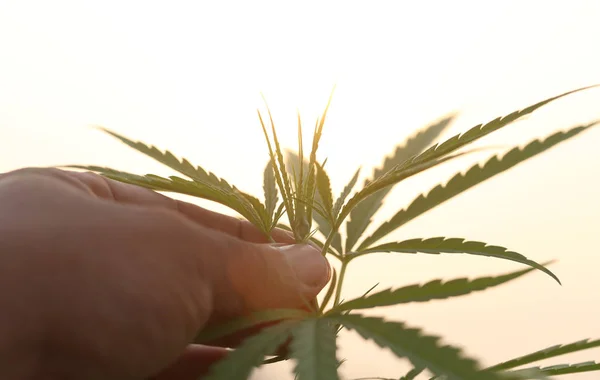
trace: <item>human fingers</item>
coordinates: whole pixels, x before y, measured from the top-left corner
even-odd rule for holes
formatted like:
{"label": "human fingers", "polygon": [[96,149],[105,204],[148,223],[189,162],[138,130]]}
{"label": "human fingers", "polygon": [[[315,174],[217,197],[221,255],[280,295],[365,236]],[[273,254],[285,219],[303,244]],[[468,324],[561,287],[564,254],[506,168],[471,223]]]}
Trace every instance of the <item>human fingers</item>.
{"label": "human fingers", "polygon": [[[117,202],[124,205],[165,208],[173,210],[206,227],[217,230],[247,241],[258,243],[265,243],[269,240],[258,228],[247,221],[208,210],[190,203],[173,199],[164,195],[146,188],[120,182],[89,172],[82,172],[66,171],[53,168],[27,168],[1,174],[0,178],[13,175],[39,175],[50,176],[62,180],[79,189],[98,198]],[[293,243],[294,239],[292,234],[276,227],[271,233],[274,240],[281,243]]]}
{"label": "human fingers", "polygon": [[[102,198],[116,201],[122,203],[146,206],[154,206],[172,209],[184,215],[194,221],[208,228],[215,229],[247,241],[259,243],[267,242],[266,236],[258,228],[247,221],[208,210],[193,204],[168,197],[146,188],[120,182],[89,172],[66,172],[66,173],[89,187],[94,194]],[[274,229],[271,234],[276,241],[284,243],[294,243],[293,236],[286,231],[279,229]]]}
{"label": "human fingers", "polygon": [[177,360],[158,374],[147,380],[195,380],[202,376],[207,374],[211,365],[224,358],[227,354],[228,350],[218,347],[198,345],[189,345]]}

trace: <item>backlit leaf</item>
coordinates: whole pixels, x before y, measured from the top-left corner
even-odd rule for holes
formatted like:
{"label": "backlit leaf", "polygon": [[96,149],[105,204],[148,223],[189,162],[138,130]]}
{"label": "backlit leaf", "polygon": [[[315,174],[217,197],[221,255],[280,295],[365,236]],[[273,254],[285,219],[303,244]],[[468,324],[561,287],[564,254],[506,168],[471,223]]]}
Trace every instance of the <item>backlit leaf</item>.
{"label": "backlit leaf", "polygon": [[265,199],[265,205],[266,211],[272,221],[278,201],[278,192],[275,177],[275,175],[271,161],[269,161],[266,166],[264,170],[263,181],[263,187]]}
{"label": "backlit leaf", "polygon": [[[267,144],[270,158],[275,176],[275,179],[281,193],[283,200],[280,208],[276,214],[273,224],[276,224],[285,211],[291,224],[294,220],[294,207],[292,197],[289,187],[289,180],[285,171],[285,167],[281,168],[278,168],[276,155],[271,144],[267,130],[261,115],[259,111],[257,111],[262,130]],[[298,238],[294,232],[296,240]]]}
{"label": "backlit leaf", "polygon": [[[316,191],[316,169],[317,159],[316,155],[322,135],[324,124],[331,102],[335,86],[331,93],[327,104],[321,117],[317,122],[313,134],[312,144],[308,167],[308,175],[306,189],[306,196],[311,202],[313,198]],[[309,204],[307,215],[310,223],[312,220],[312,209]]]}
{"label": "backlit leaf", "polygon": [[[332,229],[332,224],[330,220],[317,212],[312,214],[312,218],[316,223],[319,231],[327,238]],[[345,199],[355,184],[358,177],[358,170],[351,181],[345,188],[333,207],[332,214],[335,218]],[[287,158],[286,162],[288,166],[292,167],[296,170],[300,169],[298,153],[288,150],[287,153]],[[337,252],[341,253],[342,251],[341,237],[338,231],[336,232],[331,245]],[[314,202],[318,204],[322,204],[324,203],[318,190],[315,194]],[[304,171],[308,172],[309,163],[307,160],[303,160],[304,166]]]}
{"label": "backlit leaf", "polygon": [[[394,152],[391,156],[385,157],[382,167],[374,169],[371,178],[365,180],[365,186],[407,160],[420,153],[434,142],[434,141],[447,127],[453,119],[453,117],[448,117],[430,125],[409,138],[403,145],[397,146]],[[392,185],[379,191],[375,194],[359,204],[351,211],[350,216],[346,224],[347,236],[345,250],[347,252],[351,251],[365,230],[372,221],[372,218],[382,205],[384,199],[392,188]]]}
{"label": "backlit leaf", "polygon": [[433,300],[465,295],[473,292],[480,291],[503,284],[518,278],[534,270],[535,269],[532,268],[493,277],[484,277],[473,279],[461,278],[443,282],[440,280],[434,280],[422,285],[418,284],[411,285],[396,289],[386,289],[370,295],[345,302],[334,308],[333,312],[380,307],[415,302],[427,302]]}
{"label": "backlit leaf", "polygon": [[547,359],[588,349],[598,347],[600,347],[600,339],[594,340],[585,339],[583,340],[563,345],[557,345],[546,348],[527,355],[521,356],[495,365],[488,368],[488,370],[502,370],[509,369],[532,363],[538,361]]}
{"label": "backlit leaf", "polygon": [[204,330],[196,337],[194,342],[198,344],[208,344],[218,339],[223,338],[244,330],[260,325],[268,323],[273,323],[281,321],[300,320],[308,318],[312,315],[309,312],[297,309],[272,309],[268,310],[258,311],[246,316],[240,317],[220,325],[213,326],[209,329]]}
{"label": "backlit leaf", "polygon": [[486,243],[475,241],[467,241],[461,238],[434,237],[425,239],[418,238],[397,242],[387,243],[372,247],[354,255],[356,256],[376,252],[394,252],[415,254],[415,253],[438,254],[442,253],[480,255],[508,260],[524,264],[542,271],[550,276],[560,284],[560,281],[556,275],[543,266],[529,259],[517,252],[509,251],[504,247],[488,245]]}
{"label": "backlit leaf", "polygon": [[174,176],[167,178],[149,174],[144,176],[118,171],[113,169],[96,166],[71,165],[66,167],[86,170],[98,173],[108,178],[122,182],[131,184],[151,189],[157,191],[174,192],[197,197],[213,201],[228,207],[236,211],[267,234],[270,227],[265,225],[261,216],[247,198],[234,188],[231,191],[216,187],[208,183],[204,183],[188,180]]}
{"label": "backlit leaf", "polygon": [[595,87],[600,85],[593,85],[566,92],[539,102],[521,110],[515,111],[505,116],[497,118],[485,124],[480,124],[474,127],[462,134],[458,134],[440,144],[436,144],[422,153],[408,160],[401,166],[408,166],[436,159],[444,156],[493,132],[498,130],[507,125],[535,111],[545,105],[553,101],[571,94]]}
{"label": "backlit leaf", "polygon": [[333,208],[333,214],[336,219],[346,199],[349,195],[356,184],[360,171],[360,167],[355,173],[348,183],[343,189],[341,193],[338,198],[337,198]]}
{"label": "backlit leaf", "polygon": [[284,189],[281,189],[283,194],[285,188],[285,194],[290,200],[289,204],[285,207],[291,207],[293,210],[288,210],[288,214],[292,216],[291,221],[293,221],[296,210],[290,206],[293,204],[291,203],[292,194],[289,176],[288,172],[287,172],[280,144],[278,139],[271,112],[267,104],[267,110],[269,117],[275,152],[274,151],[275,157],[271,159],[276,159],[280,171]]}
{"label": "backlit leaf", "polygon": [[407,374],[400,378],[400,380],[415,380],[417,376],[421,374],[424,370],[424,368],[420,367],[421,368],[414,367],[416,368],[411,369]]}
{"label": "backlit leaf", "polygon": [[[338,216],[334,229],[337,230],[353,208],[370,196],[374,194],[378,191],[384,188],[395,184],[410,177],[428,169],[436,166],[445,162],[461,156],[461,154],[450,156],[416,165],[409,168],[401,169],[402,168],[394,169],[370,183],[365,187],[354,194],[342,208]],[[331,239],[328,239],[327,243],[331,243]]]}
{"label": "backlit leaf", "polygon": [[233,191],[233,186],[223,179],[219,178],[212,173],[206,171],[198,166],[194,166],[184,158],[180,160],[167,150],[163,152],[154,146],[150,146],[143,143],[134,141],[109,130],[104,128],[99,129],[118,139],[125,144],[138,151],[169,167],[174,170],[194,180],[204,184],[209,184],[224,191]]}
{"label": "backlit leaf", "polygon": [[[219,189],[224,192],[233,194],[237,198],[244,198],[239,201],[246,203],[245,207],[249,206],[255,209],[257,215],[261,220],[261,225],[267,226],[269,222],[264,205],[256,198],[236,188],[223,179],[219,178],[212,173],[206,171],[198,166],[194,167],[191,163],[184,158],[180,160],[167,150],[163,152],[154,146],[147,145],[141,142],[137,142],[104,128],[99,129],[116,138],[125,144],[165,165],[199,183],[212,188]],[[118,177],[114,180],[121,180]],[[263,228],[263,230],[268,230],[268,228]]]}
{"label": "backlit leaf", "polygon": [[298,380],[335,380],[340,379],[337,372],[338,364],[336,353],[337,349],[335,329],[331,322],[326,319],[316,318],[312,318],[304,321],[295,326],[292,330],[293,339],[290,345],[290,356],[296,360],[296,365],[294,369]]}
{"label": "backlit leaf", "polygon": [[570,374],[589,372],[596,371],[600,371],[600,363],[593,361],[584,362],[575,364],[565,364],[555,365],[544,367],[535,367],[523,369],[513,371],[509,371],[506,373],[517,375],[527,371],[534,370],[539,372],[547,376],[556,376]]}
{"label": "backlit leaf", "polygon": [[494,156],[481,166],[477,164],[472,167],[465,173],[458,173],[445,185],[438,185],[426,194],[421,194],[406,208],[398,212],[388,221],[379,226],[373,234],[366,238],[357,250],[362,251],[391,232],[417,217],[457,195],[492,177],[509,169],[528,159],[537,155],[564,141],[573,137],[597,124],[592,123],[571,129],[565,132],[558,132],[541,141],[537,140],[532,141],[523,148],[516,147],[501,157]]}
{"label": "backlit leaf", "polygon": [[404,323],[387,321],[374,317],[366,317],[357,313],[327,317],[356,332],[365,339],[370,339],[383,348],[388,348],[399,357],[407,357],[415,367],[426,368],[436,375],[445,375],[448,380],[502,380],[503,378],[493,372],[482,372],[478,363],[473,359],[463,356],[458,348],[447,345],[440,345],[438,337],[425,335],[419,329],[407,327]]}
{"label": "backlit leaf", "polygon": [[249,337],[236,349],[231,352],[224,358],[215,363],[210,369],[209,375],[203,378],[207,380],[247,380],[250,375],[255,368],[261,365],[265,356],[273,355],[276,349],[287,340],[290,335],[291,329],[299,323],[295,321],[293,322],[286,322],[270,327],[266,328],[256,335]]}
{"label": "backlit leaf", "polygon": [[317,189],[321,200],[325,210],[329,216],[332,221],[333,199],[329,177],[324,169],[320,164],[316,163],[317,171],[316,182],[317,180]]}

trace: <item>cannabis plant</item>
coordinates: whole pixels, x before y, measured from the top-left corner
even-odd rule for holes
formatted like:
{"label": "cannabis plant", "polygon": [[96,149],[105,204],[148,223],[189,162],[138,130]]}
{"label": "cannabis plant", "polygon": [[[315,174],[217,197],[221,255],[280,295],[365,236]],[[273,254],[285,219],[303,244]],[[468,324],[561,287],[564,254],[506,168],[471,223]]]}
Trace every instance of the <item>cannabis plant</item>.
{"label": "cannabis plant", "polygon": [[[267,326],[246,340],[223,360],[214,365],[209,376],[211,380],[247,379],[255,367],[282,360],[294,360],[296,378],[300,380],[339,380],[338,369],[342,362],[337,356],[337,336],[342,329],[353,330],[363,338],[390,350],[398,357],[408,359],[414,368],[405,375],[393,374],[396,378],[411,379],[428,374],[433,379],[463,380],[538,379],[550,376],[600,370],[600,364],[593,361],[575,364],[562,364],[543,368],[532,366],[535,362],[565,354],[600,346],[600,340],[585,340],[551,347],[485,368],[475,359],[468,357],[457,347],[440,342],[440,338],[400,321],[393,321],[361,314],[360,310],[416,302],[424,302],[461,296],[507,283],[535,270],[541,271],[560,283],[557,276],[544,265],[501,246],[454,237],[438,237],[418,238],[401,241],[383,241],[389,234],[437,206],[465,191],[591,128],[595,123],[578,126],[529,143],[523,147],[515,147],[501,155],[496,155],[420,195],[369,234],[365,233],[392,188],[413,176],[470,152],[461,149],[558,99],[586,88],[581,88],[539,102],[521,110],[476,126],[441,143],[433,143],[453,119],[446,117],[421,130],[395,149],[356,191],[359,169],[336,198],[332,192],[325,162],[320,162],[317,154],[329,103],[315,125],[310,150],[303,146],[302,121],[298,115],[298,151],[284,154],[268,107],[268,121],[258,112],[270,159],[264,170],[264,199],[260,200],[184,159],[180,160],[172,154],[105,130],[124,143],[166,165],[186,177],[173,176],[139,175],[97,166],[72,166],[99,173],[109,178],[159,191],[180,193],[214,201],[230,208],[257,227],[272,242],[271,233],[276,228],[289,230],[297,242],[316,244],[326,256],[339,261],[339,273],[335,270],[320,300],[306,300],[306,310],[269,310],[252,314],[200,334],[195,342],[207,344],[253,326]],[[501,275],[469,279],[438,280],[374,292],[370,290],[359,298],[342,300],[341,296],[348,266],[357,258],[375,252],[477,255],[520,263],[527,268]]]}

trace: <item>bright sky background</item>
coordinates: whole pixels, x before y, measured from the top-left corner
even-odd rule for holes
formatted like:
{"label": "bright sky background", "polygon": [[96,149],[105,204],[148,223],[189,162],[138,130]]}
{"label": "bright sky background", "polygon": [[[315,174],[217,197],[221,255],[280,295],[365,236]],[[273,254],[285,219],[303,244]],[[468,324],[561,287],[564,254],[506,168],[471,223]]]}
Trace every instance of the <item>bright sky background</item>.
{"label": "bright sky background", "polygon": [[[130,137],[168,149],[222,176],[249,192],[261,195],[260,175],[267,158],[255,110],[264,110],[260,92],[266,96],[285,144],[294,143],[296,108],[300,111],[310,126],[324,107],[333,85],[337,84],[319,158],[327,158],[334,189],[337,193],[360,164],[368,171],[413,131],[450,112],[459,111],[459,117],[446,137],[551,96],[585,85],[600,83],[600,1],[545,1],[295,2],[290,2],[22,1],[0,0],[0,170],[66,164],[96,164],[142,173],[169,174],[167,170],[92,128],[99,124]],[[595,129],[465,194],[407,225],[395,238],[444,236],[461,237],[505,246],[537,260],[560,259],[552,268],[563,279],[563,288],[539,273],[490,292],[433,304],[381,309],[375,313],[410,323],[460,345],[487,364],[555,344],[600,337],[600,296],[599,290],[600,186],[600,130]],[[434,279],[502,273],[519,266],[484,258],[381,255],[363,259],[362,265],[350,266],[346,297],[359,295],[378,281],[381,288]],[[481,142],[509,147],[600,117],[600,88],[563,99]],[[350,378],[371,375],[399,377],[406,365],[371,347],[367,350],[350,335],[342,340],[342,354],[349,359],[344,371]],[[386,201],[390,207],[377,218],[381,221],[420,193],[490,153],[457,162],[410,181]],[[600,359],[597,350],[559,360],[578,361]],[[286,364],[261,371],[261,378],[277,377]],[[577,375],[569,379],[595,379],[598,375]]]}

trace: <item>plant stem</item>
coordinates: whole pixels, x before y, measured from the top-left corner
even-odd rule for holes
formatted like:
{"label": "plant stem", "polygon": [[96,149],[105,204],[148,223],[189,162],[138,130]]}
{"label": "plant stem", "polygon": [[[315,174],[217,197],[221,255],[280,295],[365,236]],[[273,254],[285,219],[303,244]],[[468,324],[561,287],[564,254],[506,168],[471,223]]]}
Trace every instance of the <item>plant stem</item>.
{"label": "plant stem", "polygon": [[[330,233],[329,234],[329,235],[324,243],[323,248],[323,254],[324,256],[327,252],[331,244],[334,237],[337,232],[337,226],[333,226],[336,228],[332,228]],[[342,255],[343,258],[343,252],[340,252]]]}
{"label": "plant stem", "polygon": [[339,306],[338,305],[340,301],[342,288],[347,266],[349,263],[349,261],[345,259],[343,260],[342,261],[341,266],[340,273],[335,294],[334,302],[333,307]]}

